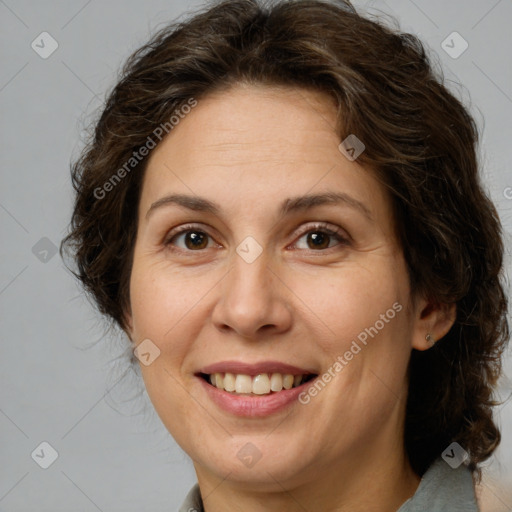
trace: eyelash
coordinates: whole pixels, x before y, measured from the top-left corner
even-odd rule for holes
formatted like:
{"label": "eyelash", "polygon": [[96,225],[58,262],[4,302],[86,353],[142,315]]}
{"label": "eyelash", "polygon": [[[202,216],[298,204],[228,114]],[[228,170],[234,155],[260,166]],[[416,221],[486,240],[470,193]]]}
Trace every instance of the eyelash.
{"label": "eyelash", "polygon": [[[310,233],[321,233],[337,239],[339,243],[334,246],[316,250],[312,249],[302,249],[312,253],[322,253],[339,246],[349,246],[349,241],[347,237],[343,235],[341,230],[333,229],[329,228],[327,224],[323,223],[317,223],[300,234],[298,238],[299,239]],[[211,239],[214,239],[205,230],[200,228],[196,225],[184,225],[176,230],[175,232],[171,232],[166,238],[163,243],[164,246],[175,252],[182,252],[186,253],[195,252],[201,253],[208,248],[193,250],[173,247],[172,242],[179,236],[191,232],[196,232],[204,234]]]}

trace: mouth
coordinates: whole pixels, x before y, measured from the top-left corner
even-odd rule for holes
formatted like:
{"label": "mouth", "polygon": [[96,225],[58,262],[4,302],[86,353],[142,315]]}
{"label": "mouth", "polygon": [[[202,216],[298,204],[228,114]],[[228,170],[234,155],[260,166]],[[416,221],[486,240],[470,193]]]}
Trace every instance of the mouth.
{"label": "mouth", "polygon": [[206,396],[223,411],[235,416],[247,418],[265,417],[282,412],[297,402],[300,396],[319,374],[316,368],[301,368],[277,361],[265,361],[254,363],[246,363],[238,361],[225,361],[212,364],[198,369],[195,375],[201,384]]}
{"label": "mouth", "polygon": [[234,395],[247,396],[262,396],[275,394],[298,387],[314,379],[318,375],[313,373],[305,373],[299,374],[272,372],[270,373],[258,373],[254,375],[241,373],[221,372],[203,373],[196,374],[210,385],[220,390],[225,391]]}

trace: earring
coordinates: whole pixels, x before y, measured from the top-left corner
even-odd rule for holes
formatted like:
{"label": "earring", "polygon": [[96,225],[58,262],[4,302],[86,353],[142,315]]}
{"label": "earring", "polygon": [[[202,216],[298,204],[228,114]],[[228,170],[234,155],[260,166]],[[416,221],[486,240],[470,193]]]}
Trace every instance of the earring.
{"label": "earring", "polygon": [[436,341],[432,336],[430,333],[426,333],[428,334],[425,336],[426,341],[432,346],[436,343]]}

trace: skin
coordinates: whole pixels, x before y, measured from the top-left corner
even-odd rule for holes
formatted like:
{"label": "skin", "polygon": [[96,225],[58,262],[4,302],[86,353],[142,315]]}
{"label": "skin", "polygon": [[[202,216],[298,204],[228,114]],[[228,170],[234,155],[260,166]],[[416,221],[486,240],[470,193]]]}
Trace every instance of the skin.
{"label": "skin", "polygon": [[[139,221],[130,286],[131,311],[127,313],[129,336],[135,345],[149,338],[162,352],[149,366],[140,365],[147,391],[163,423],[181,447],[192,458],[207,512],[236,511],[394,511],[415,492],[420,479],[412,470],[403,449],[403,427],[407,386],[406,370],[412,348],[427,350],[426,332],[438,340],[448,332],[455,318],[454,307],[434,306],[411,294],[404,258],[395,237],[390,198],[369,170],[345,158],[338,149],[335,110],[329,98],[309,90],[241,84],[205,97],[150,154],[139,206]],[[229,360],[249,362],[275,360],[324,373],[347,351],[358,334],[374,324],[396,302],[404,307],[306,406],[296,402],[287,409],[263,418],[240,418],[222,410],[209,399],[195,373],[204,365]],[[364,204],[371,214],[371,221],[360,211],[343,204],[328,204],[278,217],[280,203],[291,196],[333,191],[345,193]],[[172,193],[200,196],[219,204],[220,213],[196,212],[171,203],[148,211],[153,203]],[[247,236],[252,236],[264,250],[254,262],[246,263],[235,250]],[[330,236],[319,250],[307,235],[318,232],[318,221],[341,233],[347,243]],[[249,441],[256,446],[262,458],[250,468],[241,463],[236,453]],[[173,237],[176,228],[193,222],[191,230],[209,234],[199,250],[184,235]]]}

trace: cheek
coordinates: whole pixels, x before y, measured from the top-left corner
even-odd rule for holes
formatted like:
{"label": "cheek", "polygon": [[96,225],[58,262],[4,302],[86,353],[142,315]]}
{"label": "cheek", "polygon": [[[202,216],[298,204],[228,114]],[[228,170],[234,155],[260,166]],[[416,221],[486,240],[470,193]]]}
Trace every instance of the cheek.
{"label": "cheek", "polygon": [[[332,411],[333,416],[341,412],[349,403],[354,413],[356,422],[386,414],[396,405],[396,397],[402,395],[406,381],[407,366],[410,355],[408,302],[409,298],[408,280],[400,265],[378,265],[376,260],[373,265],[353,267],[350,272],[341,272],[339,278],[330,282],[318,295],[322,319],[331,331],[331,335],[322,342],[322,348],[327,356],[326,365],[335,376],[329,393],[346,397]],[[331,403],[339,403],[336,398]]]}
{"label": "cheek", "polygon": [[130,283],[130,292],[134,330],[141,336],[152,337],[163,341],[170,335],[182,318],[193,310],[194,305],[203,297],[208,289],[208,284],[204,278],[192,279],[185,279],[182,273],[169,267],[161,262],[151,263],[142,257],[134,261]]}
{"label": "cheek", "polygon": [[327,329],[328,334],[322,343],[328,352],[338,352],[359,336],[363,341],[369,330],[375,334],[375,326],[381,338],[385,338],[391,331],[402,328],[406,319],[404,314],[406,302],[408,301],[408,283],[400,269],[400,264],[393,265],[393,260],[386,262],[373,259],[365,265],[352,265],[329,272],[324,279],[307,280],[303,279],[297,281],[297,296],[305,297],[304,302],[321,321]]}

